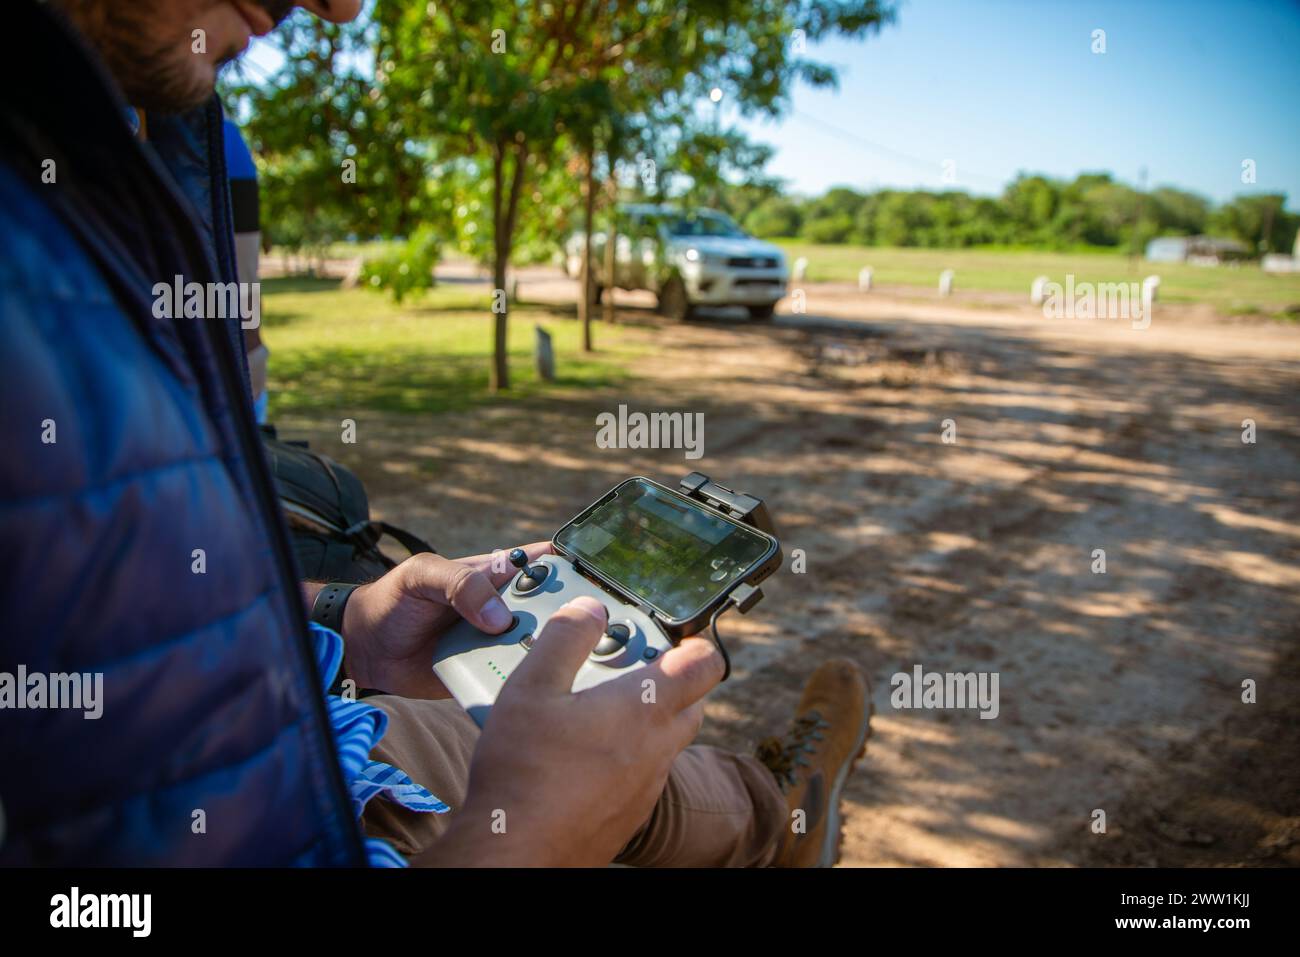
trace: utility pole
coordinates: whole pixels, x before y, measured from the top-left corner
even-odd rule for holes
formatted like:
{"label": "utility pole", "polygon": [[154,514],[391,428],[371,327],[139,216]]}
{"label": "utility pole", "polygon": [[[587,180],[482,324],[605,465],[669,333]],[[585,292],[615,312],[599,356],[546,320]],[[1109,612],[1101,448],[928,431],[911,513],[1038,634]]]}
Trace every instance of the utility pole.
{"label": "utility pole", "polygon": [[1265,202],[1262,228],[1262,234],[1258,245],[1260,252],[1266,253],[1271,251],[1271,238],[1273,221],[1276,210],[1273,202]]}

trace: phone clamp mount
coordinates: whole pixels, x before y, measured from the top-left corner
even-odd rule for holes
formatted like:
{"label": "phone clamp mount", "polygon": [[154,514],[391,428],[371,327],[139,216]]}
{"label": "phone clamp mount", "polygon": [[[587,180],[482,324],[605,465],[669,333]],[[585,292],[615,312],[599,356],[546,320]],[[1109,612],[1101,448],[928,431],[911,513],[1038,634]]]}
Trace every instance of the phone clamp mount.
{"label": "phone clamp mount", "polygon": [[[651,610],[629,603],[587,575],[578,562],[560,554],[545,554],[532,562],[521,548],[507,556],[519,572],[498,591],[513,616],[511,626],[497,635],[484,634],[462,619],[438,639],[431,668],[447,689],[480,727],[484,724],[506,679],[523,663],[548,619],[571,599],[583,595],[596,599],[607,609],[607,628],[586,662],[578,668],[572,691],[578,692],[650,665],[675,645]],[[762,501],[713,482],[697,471],[683,478],[678,491],[716,512],[776,536]],[[744,614],[763,597],[756,586],[741,582],[712,614],[708,625],[725,663],[724,681],[731,671],[729,657],[717,634],[717,617],[733,606]]]}
{"label": "phone clamp mount", "polygon": [[[679,491],[732,518],[741,521],[777,538],[775,527],[763,501],[756,497],[736,491],[713,481],[704,473],[692,472],[679,482]],[[730,657],[720,637],[717,627],[717,618],[734,606],[740,614],[745,614],[762,599],[763,593],[759,587],[743,583],[731,592],[727,601],[713,613],[709,625],[713,640],[724,661],[724,674],[721,680],[726,682],[731,672]]]}
{"label": "phone clamp mount", "polygon": [[679,492],[702,502],[711,508],[722,512],[730,517],[746,523],[777,538],[774,525],[762,500],[748,494],[736,492],[711,480],[708,476],[698,472],[691,472],[679,482]]}

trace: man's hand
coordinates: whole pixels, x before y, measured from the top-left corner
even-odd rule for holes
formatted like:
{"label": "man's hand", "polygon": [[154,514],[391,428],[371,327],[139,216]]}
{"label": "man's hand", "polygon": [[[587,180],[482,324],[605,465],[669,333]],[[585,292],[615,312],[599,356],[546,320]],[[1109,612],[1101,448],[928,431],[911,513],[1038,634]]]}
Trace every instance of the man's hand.
{"label": "man's hand", "polygon": [[[345,645],[345,670],[358,687],[376,688],[400,696],[416,698],[446,698],[449,693],[432,672],[432,653],[439,636],[462,617],[487,634],[497,634],[509,628],[512,616],[496,591],[518,572],[505,558],[506,552],[498,552],[495,571],[492,553],[453,560],[431,554],[414,555],[379,579],[353,591],[345,609],[342,631]],[[548,541],[523,546],[531,561],[552,550]]]}
{"label": "man's hand", "polygon": [[446,866],[599,866],[609,864],[648,818],[664,786],[672,761],[697,735],[703,716],[702,696],[722,679],[723,662],[713,643],[701,638],[686,639],[651,665],[575,695],[571,691],[575,676],[605,628],[606,611],[596,600],[582,596],[564,606],[543,628],[527,657],[506,682],[490,714],[473,756],[466,803],[456,810],[447,832],[415,863]]}

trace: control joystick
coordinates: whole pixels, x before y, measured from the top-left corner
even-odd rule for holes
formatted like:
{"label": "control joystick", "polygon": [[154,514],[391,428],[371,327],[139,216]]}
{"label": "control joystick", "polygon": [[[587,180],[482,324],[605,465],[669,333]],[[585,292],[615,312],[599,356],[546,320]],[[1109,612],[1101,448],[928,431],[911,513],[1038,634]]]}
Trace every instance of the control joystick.
{"label": "control joystick", "polygon": [[616,622],[608,625],[604,633],[591,654],[597,657],[605,657],[622,651],[629,641],[632,635],[631,629],[625,624]]}
{"label": "control joystick", "polygon": [[540,563],[529,565],[527,553],[521,548],[514,548],[508,556],[511,563],[522,572],[516,581],[514,587],[518,592],[523,593],[531,592],[544,583],[550,569],[544,564]]}
{"label": "control joystick", "polygon": [[516,620],[510,629],[490,636],[463,619],[441,635],[433,653],[432,670],[480,728],[484,724],[507,679],[532,653],[549,620],[576,597],[583,596],[597,600],[606,610],[605,631],[572,680],[572,692],[578,693],[637,669],[647,667],[672,648],[672,642],[659,623],[647,610],[627,603],[580,573],[568,557],[554,553],[530,565],[526,554],[519,549],[508,556],[520,571],[497,591]]}

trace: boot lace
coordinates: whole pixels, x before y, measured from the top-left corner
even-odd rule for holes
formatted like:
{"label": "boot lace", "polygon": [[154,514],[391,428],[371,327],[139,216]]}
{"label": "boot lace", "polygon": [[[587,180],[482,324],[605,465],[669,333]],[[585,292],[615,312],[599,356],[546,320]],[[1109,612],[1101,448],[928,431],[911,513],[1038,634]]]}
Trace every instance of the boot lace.
{"label": "boot lace", "polygon": [[825,738],[821,731],[830,725],[818,711],[813,710],[795,718],[788,733],[783,738],[772,736],[761,741],[756,750],[756,756],[774,775],[783,791],[795,785],[799,768],[812,766],[806,755],[815,753],[819,742]]}

